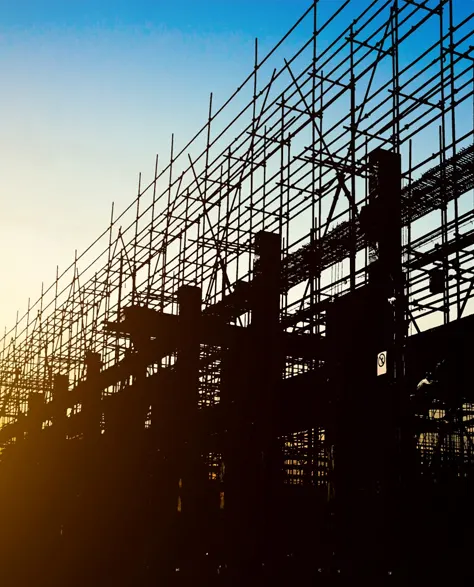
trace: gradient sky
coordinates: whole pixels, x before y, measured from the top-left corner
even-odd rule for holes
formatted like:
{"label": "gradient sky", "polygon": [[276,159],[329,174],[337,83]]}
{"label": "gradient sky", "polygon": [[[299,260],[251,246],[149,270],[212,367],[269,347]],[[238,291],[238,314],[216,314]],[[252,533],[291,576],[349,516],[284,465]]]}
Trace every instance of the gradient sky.
{"label": "gradient sky", "polygon": [[144,179],[151,179],[156,152],[167,158],[171,133],[175,133],[178,148],[206,121],[209,93],[214,91],[214,104],[220,105],[248,73],[253,65],[254,37],[259,36],[262,51],[271,47],[311,3],[306,0],[199,0],[14,0],[0,0],[0,110],[1,114],[0,165],[0,324],[13,324],[17,308],[25,311],[28,297],[38,298],[43,279],[48,286],[54,278],[57,263],[62,269],[73,261],[75,248],[81,251],[107,226],[112,200],[120,211],[136,196],[138,171],[144,172]]}
{"label": "gradient sky", "polygon": [[[212,90],[216,108],[235,90],[253,66],[254,37],[258,37],[262,54],[273,46],[311,3],[306,0],[0,0],[0,247],[0,324],[13,325],[17,308],[24,312],[28,297],[37,300],[43,279],[48,286],[54,279],[57,263],[62,270],[74,260],[74,250],[82,251],[107,227],[112,200],[119,212],[136,196],[138,172],[143,171],[145,183],[151,180],[156,152],[167,159],[172,131],[179,149],[206,120],[209,94]],[[320,0],[320,9],[333,11],[343,0]],[[473,0],[460,0],[456,5],[466,13],[473,8]]]}

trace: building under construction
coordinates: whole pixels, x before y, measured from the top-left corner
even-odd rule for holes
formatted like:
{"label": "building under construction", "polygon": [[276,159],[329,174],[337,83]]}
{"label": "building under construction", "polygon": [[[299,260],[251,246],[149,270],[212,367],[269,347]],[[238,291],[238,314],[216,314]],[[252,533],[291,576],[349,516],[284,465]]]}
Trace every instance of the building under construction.
{"label": "building under construction", "polygon": [[189,143],[179,150],[173,138],[165,164],[157,157],[152,183],[139,182],[137,197],[125,212],[112,215],[105,232],[42,292],[4,336],[0,353],[0,565],[2,586],[274,585],[279,584],[351,585],[420,584],[442,579],[445,585],[464,584],[473,576],[474,519],[469,498],[474,475],[474,390],[470,372],[474,344],[474,176],[474,7],[462,0],[344,0],[327,4],[315,1],[270,53],[261,55],[256,41],[254,65],[249,75],[225,104],[215,109],[211,96],[207,122]]}

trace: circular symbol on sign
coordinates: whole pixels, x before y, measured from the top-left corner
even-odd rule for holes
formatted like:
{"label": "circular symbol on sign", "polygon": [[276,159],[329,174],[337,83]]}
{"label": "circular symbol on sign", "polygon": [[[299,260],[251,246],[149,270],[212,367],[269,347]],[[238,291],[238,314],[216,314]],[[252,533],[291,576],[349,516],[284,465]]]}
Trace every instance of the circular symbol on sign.
{"label": "circular symbol on sign", "polygon": [[378,363],[379,367],[383,367],[384,366],[386,361],[385,355],[384,353],[380,353],[378,357]]}

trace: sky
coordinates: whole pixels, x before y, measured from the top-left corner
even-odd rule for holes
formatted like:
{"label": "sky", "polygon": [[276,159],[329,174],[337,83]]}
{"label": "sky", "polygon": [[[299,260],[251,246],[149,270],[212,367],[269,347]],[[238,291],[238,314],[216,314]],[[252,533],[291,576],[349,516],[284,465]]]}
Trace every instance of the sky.
{"label": "sky", "polygon": [[254,38],[258,36],[262,51],[276,43],[311,2],[304,0],[172,0],[0,0],[0,251],[0,325],[12,326],[18,307],[22,315],[29,298],[38,299],[42,280],[48,286],[54,279],[57,263],[62,270],[74,260],[74,251],[86,248],[108,225],[112,200],[120,211],[136,196],[139,171],[151,180],[156,153],[168,157],[171,132],[180,148],[206,121],[210,91],[217,107],[230,95],[253,67]]}
{"label": "sky", "polygon": [[[156,153],[167,161],[172,131],[178,151],[207,119],[209,93],[213,92],[215,108],[222,104],[252,70],[254,57],[254,39],[258,36],[261,55],[271,48],[311,4],[309,0],[0,0],[0,266],[0,327],[14,324],[17,309],[26,311],[28,296],[33,302],[39,297],[42,281],[51,285],[58,264],[60,271],[70,265],[76,251],[83,251],[108,225],[112,200],[118,213],[136,197],[138,173],[143,171],[145,183],[151,181]],[[320,0],[319,10],[331,12],[344,0]],[[467,13],[474,8],[474,0],[457,0],[457,10]],[[353,6],[366,5],[366,0],[357,0]]]}

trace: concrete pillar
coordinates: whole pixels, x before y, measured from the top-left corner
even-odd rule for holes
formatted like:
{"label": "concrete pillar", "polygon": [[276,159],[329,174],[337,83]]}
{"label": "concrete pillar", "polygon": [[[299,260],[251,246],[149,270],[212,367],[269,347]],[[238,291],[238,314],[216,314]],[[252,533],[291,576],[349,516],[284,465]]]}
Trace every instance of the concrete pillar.
{"label": "concrete pillar", "polygon": [[226,423],[228,429],[225,455],[225,505],[228,524],[228,547],[232,566],[242,574],[236,580],[242,580],[262,570],[262,564],[276,558],[274,550],[277,542],[278,524],[278,486],[281,481],[282,457],[277,436],[280,415],[277,391],[283,368],[279,327],[281,255],[279,235],[260,231],[255,238],[256,259],[254,269],[254,277],[251,287],[251,321],[244,349],[235,343],[225,357],[223,389]]}
{"label": "concrete pillar", "polygon": [[86,374],[87,378],[82,403],[82,413],[84,437],[86,441],[97,442],[101,434],[100,425],[102,413],[101,410],[101,390],[99,386],[98,379],[102,365],[100,353],[90,352],[85,356]]}

